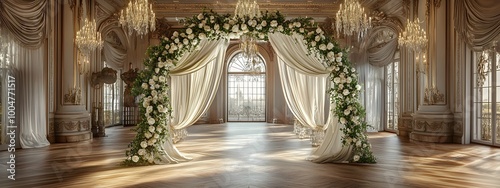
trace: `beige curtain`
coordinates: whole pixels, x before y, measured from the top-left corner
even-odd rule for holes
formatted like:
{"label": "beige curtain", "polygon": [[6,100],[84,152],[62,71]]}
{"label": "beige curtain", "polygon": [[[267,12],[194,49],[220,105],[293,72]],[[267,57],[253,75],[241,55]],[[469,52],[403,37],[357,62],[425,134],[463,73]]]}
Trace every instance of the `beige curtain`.
{"label": "beige curtain", "polygon": [[0,22],[9,30],[12,35],[23,47],[34,48],[38,48],[42,44],[45,37],[45,31],[47,8],[47,0],[33,0],[29,1],[17,0],[0,0]]}
{"label": "beige curtain", "polygon": [[[315,129],[321,128],[326,129],[325,138],[323,142],[319,147],[315,149],[307,159],[317,163],[336,162],[341,162],[348,161],[353,154],[351,147],[343,147],[341,141],[343,133],[340,129],[341,124],[331,111],[326,119],[324,110],[330,101],[325,100],[326,92],[329,86],[328,76],[331,70],[325,67],[321,59],[307,54],[307,47],[304,43],[302,37],[298,35],[289,36],[279,33],[269,34],[269,40],[278,55],[278,65],[281,82],[286,102],[294,115],[300,123]],[[331,104],[330,109],[336,106]]]}
{"label": "beige curtain", "polygon": [[455,0],[455,29],[475,51],[482,50],[484,46],[488,46],[494,41],[500,39],[500,2],[497,0]]}

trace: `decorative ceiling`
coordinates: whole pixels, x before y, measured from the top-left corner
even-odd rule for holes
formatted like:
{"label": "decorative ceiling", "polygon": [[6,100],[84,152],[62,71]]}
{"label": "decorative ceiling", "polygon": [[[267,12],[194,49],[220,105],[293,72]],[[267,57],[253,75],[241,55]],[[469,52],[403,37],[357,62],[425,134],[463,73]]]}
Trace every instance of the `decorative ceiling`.
{"label": "decorative ceiling", "polygon": [[[153,8],[156,15],[160,22],[165,22],[173,28],[181,27],[178,20],[198,14],[204,9],[213,10],[221,14],[233,14],[237,0],[154,0],[154,4]],[[327,22],[333,18],[338,10],[343,0],[256,0],[260,7],[261,11],[267,10],[272,11],[278,10],[288,17],[292,18],[299,17],[313,17],[319,23]],[[369,15],[382,12],[385,17],[395,18],[401,22],[406,20],[411,0],[360,0],[361,4],[365,7],[365,11]]]}

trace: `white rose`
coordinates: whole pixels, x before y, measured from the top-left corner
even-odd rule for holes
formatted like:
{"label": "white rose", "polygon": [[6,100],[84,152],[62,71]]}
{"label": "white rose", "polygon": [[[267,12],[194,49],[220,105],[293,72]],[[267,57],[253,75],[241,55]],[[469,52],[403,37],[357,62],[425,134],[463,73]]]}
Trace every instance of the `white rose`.
{"label": "white rose", "polygon": [[321,38],[320,36],[316,36],[315,39],[316,42],[318,42],[322,39]]}
{"label": "white rose", "polygon": [[144,89],[147,89],[148,88],[148,84],[146,83],[142,83],[141,87]]}
{"label": "white rose", "polygon": [[139,158],[138,156],[134,155],[132,158],[133,163],[134,162],[138,162]]}
{"label": "white rose", "polygon": [[327,58],[331,60],[334,58],[334,52],[331,51],[327,53]]}
{"label": "white rose", "polygon": [[229,24],[225,23],[223,26],[223,27],[225,30],[229,30],[230,26]]}
{"label": "white rose", "polygon": [[158,92],[156,90],[152,90],[154,91],[151,91],[151,95],[154,97],[155,96],[157,96]]}
{"label": "white rose", "polygon": [[138,152],[139,155],[144,155],[146,153],[145,149],[139,149]]}
{"label": "white rose", "polygon": [[242,31],[246,31],[248,28],[246,24],[241,24],[241,29]]}
{"label": "white rose", "polygon": [[233,25],[232,29],[232,33],[233,32],[237,33],[239,30],[239,25]]}
{"label": "white rose", "polygon": [[191,28],[187,28],[186,30],[186,34],[189,34],[187,35],[192,34],[192,29]]}
{"label": "white rose", "polygon": [[206,38],[206,34],[204,33],[199,33],[199,34],[198,38],[201,39],[205,39]]}
{"label": "white rose", "polygon": [[211,27],[207,25],[205,25],[204,28],[205,31],[210,31],[211,29]]}
{"label": "white rose", "polygon": [[349,90],[345,89],[344,88],[343,93],[344,95],[348,95],[350,93]]}
{"label": "white rose", "polygon": [[304,33],[305,29],[304,31],[304,28],[300,28],[299,31],[300,33]]}
{"label": "white rose", "polygon": [[356,146],[359,147],[360,147],[362,143],[360,143],[362,142],[358,140],[356,143]]}
{"label": "white rose", "polygon": [[263,27],[267,26],[267,24],[266,20],[263,20],[261,24]]}
{"label": "white rose", "polygon": [[197,41],[199,40],[196,39],[192,40],[191,44],[192,43],[194,45],[195,45],[199,42]]}
{"label": "white rose", "polygon": [[215,24],[214,26],[214,30],[218,31],[220,29],[220,25],[219,24]]}
{"label": "white rose", "polygon": [[146,132],[144,135],[145,137],[149,139],[152,135],[150,134],[152,133]]}
{"label": "white rose", "polygon": [[281,32],[285,30],[284,29],[282,25],[279,25],[277,29],[280,33]]}
{"label": "white rose", "polygon": [[149,139],[151,140],[148,140],[148,145],[153,145],[154,144],[153,139]]}
{"label": "white rose", "polygon": [[316,46],[316,42],[314,41],[312,41],[311,44],[312,46]]}
{"label": "white rose", "polygon": [[164,83],[166,80],[167,79],[163,76],[160,76],[159,79],[160,82]]}
{"label": "white rose", "polygon": [[334,46],[333,43],[328,43],[327,48],[329,50],[333,49]]}
{"label": "white rose", "polygon": [[158,134],[154,134],[153,138],[157,139],[158,137],[159,139],[159,135]]}
{"label": "white rose", "polygon": [[360,157],[359,155],[354,155],[353,159],[355,162],[359,161]]}
{"label": "white rose", "polygon": [[343,124],[345,124],[347,122],[345,118],[343,117],[340,118],[340,123]]}
{"label": "white rose", "polygon": [[326,50],[326,45],[324,44],[320,44],[319,49],[322,50]]}
{"label": "white rose", "polygon": [[349,115],[350,114],[350,110],[346,109],[344,112],[345,115]]}
{"label": "white rose", "polygon": [[148,114],[152,112],[153,110],[153,106],[148,106],[146,109],[146,113]]}
{"label": "white rose", "polygon": [[256,30],[261,30],[262,28],[262,26],[261,25],[257,25],[256,28]]}
{"label": "white rose", "polygon": [[288,26],[291,30],[294,26],[292,23],[289,23]]}
{"label": "white rose", "polygon": [[178,37],[179,35],[179,34],[176,30],[173,34],[173,37]]}
{"label": "white rose", "polygon": [[154,118],[148,118],[148,124],[151,125],[152,125],[156,122]]}
{"label": "white rose", "polygon": [[183,42],[184,45],[188,45],[189,44],[189,40],[188,39],[184,39]]}
{"label": "white rose", "polygon": [[340,57],[342,57],[343,53],[341,52],[340,51],[337,55]]}
{"label": "white rose", "polygon": [[342,58],[340,57],[336,57],[336,60],[337,62],[341,62],[342,60]]}
{"label": "white rose", "polygon": [[142,148],[146,148],[147,146],[147,142],[146,141],[142,141],[140,145],[141,145]]}
{"label": "white rose", "polygon": [[[272,20],[270,24],[271,27],[277,27],[278,26],[278,22],[276,20]],[[262,24],[263,26],[265,25],[263,24]]]}
{"label": "white rose", "polygon": [[259,33],[259,37],[260,39],[264,39],[265,38],[265,34],[261,33]]}
{"label": "white rose", "polygon": [[316,30],[316,31],[319,35],[322,31],[321,28],[318,27]]}
{"label": "white rose", "polygon": [[148,128],[149,132],[154,133],[155,129],[155,127],[153,126],[149,126]]}
{"label": "white rose", "polygon": [[300,22],[296,22],[293,24],[297,27],[301,27],[301,23]]}
{"label": "white rose", "polygon": [[338,84],[340,82],[340,78],[339,77],[335,77],[334,79],[334,83]]}
{"label": "white rose", "polygon": [[356,90],[361,90],[361,86],[360,85],[356,85]]}
{"label": "white rose", "polygon": [[352,78],[350,77],[348,77],[346,81],[347,83],[351,83],[352,82]]}
{"label": "white rose", "polygon": [[204,19],[204,17],[202,13],[201,13],[196,17],[200,20]]}
{"label": "white rose", "polygon": [[[157,127],[159,128],[156,128],[156,130],[158,133],[162,133],[162,129],[163,130],[161,127]],[[166,108],[165,107],[165,109],[166,109]]]}
{"label": "white rose", "polygon": [[176,38],[174,41],[176,44],[180,42],[179,38]]}
{"label": "white rose", "polygon": [[345,88],[344,87],[344,85],[343,84],[339,84],[338,88],[341,89]]}
{"label": "white rose", "polygon": [[367,148],[367,145],[365,144],[363,144],[363,148]]}

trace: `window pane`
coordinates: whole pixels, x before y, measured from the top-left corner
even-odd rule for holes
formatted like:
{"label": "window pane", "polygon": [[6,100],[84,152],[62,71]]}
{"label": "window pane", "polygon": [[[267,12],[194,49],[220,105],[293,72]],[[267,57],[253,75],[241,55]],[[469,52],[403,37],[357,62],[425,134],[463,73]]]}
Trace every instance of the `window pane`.
{"label": "window pane", "polygon": [[265,113],[266,111],[265,100],[265,82],[266,78],[264,61],[259,57],[257,67],[259,67],[260,73],[250,72],[247,61],[241,53],[238,53],[232,58],[228,70],[228,89],[227,98],[228,108],[227,113],[228,121],[266,121]]}

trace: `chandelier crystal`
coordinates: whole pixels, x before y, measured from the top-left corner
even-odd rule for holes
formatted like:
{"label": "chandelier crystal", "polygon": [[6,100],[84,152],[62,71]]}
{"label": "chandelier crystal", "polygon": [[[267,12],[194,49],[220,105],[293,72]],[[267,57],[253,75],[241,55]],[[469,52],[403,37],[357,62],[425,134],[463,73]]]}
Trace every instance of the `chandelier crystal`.
{"label": "chandelier crystal", "polygon": [[238,0],[235,10],[234,17],[238,17],[242,18],[247,16],[251,18],[256,17],[261,17],[261,14],[259,6],[255,0],[253,2],[250,0]]}
{"label": "chandelier crystal", "polygon": [[336,15],[336,19],[335,26],[338,37],[341,32],[345,35],[350,36],[357,33],[358,35],[358,39],[362,38],[367,34],[367,30],[371,28],[371,17],[367,17],[367,16],[364,12],[364,8],[362,8],[360,3],[356,0],[344,0],[344,4],[341,4],[339,10]]}
{"label": "chandelier crystal", "polygon": [[152,4],[149,4],[148,0],[131,0],[128,5],[126,9],[121,11],[119,19],[119,24],[123,26],[128,28],[128,34],[131,35],[134,30],[141,36],[141,38],[145,35],[150,31],[152,32],[156,30],[156,21],[155,14],[152,8]]}
{"label": "chandelier crystal", "polygon": [[400,33],[399,35],[398,42],[399,46],[405,46],[415,52],[419,53],[423,51],[424,51],[427,46],[428,41],[426,32],[420,26],[420,22],[418,18],[414,21],[411,21],[407,20],[407,25],[404,32]]}
{"label": "chandelier crystal", "polygon": [[75,42],[80,52],[80,56],[78,62],[80,69],[80,74],[88,72],[88,65],[90,61],[90,57],[92,53],[95,49],[102,49],[103,45],[103,40],[102,40],[100,32],[97,31],[96,27],[96,23],[95,18],[91,23],[86,17],[84,24],[76,34]]}
{"label": "chandelier crystal", "polygon": [[[246,60],[245,69],[250,72],[256,74],[262,71],[260,68],[261,67],[258,55],[257,41],[256,37],[251,34],[247,33],[240,36],[240,49],[243,54],[243,56]],[[252,0],[238,0],[235,10],[234,17],[244,18],[247,17],[252,18],[257,17],[261,17],[261,14],[259,6],[255,0],[251,1]]]}
{"label": "chandelier crystal", "polygon": [[258,61],[258,53],[259,55],[257,44],[256,45],[257,39],[249,34],[245,34],[240,37],[240,43],[239,47],[242,52],[243,56],[246,60],[245,69],[249,72],[253,73],[257,73],[261,72],[260,67],[260,61]]}

